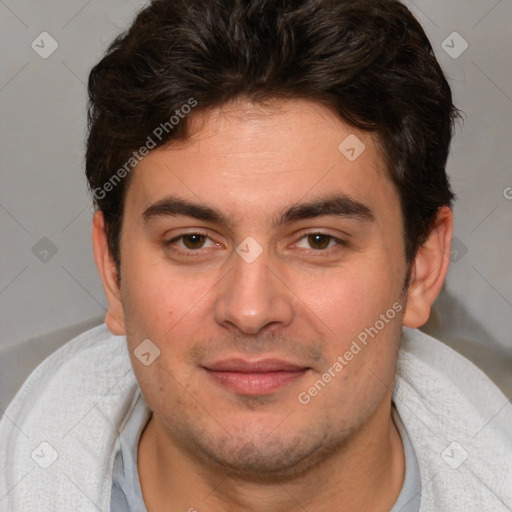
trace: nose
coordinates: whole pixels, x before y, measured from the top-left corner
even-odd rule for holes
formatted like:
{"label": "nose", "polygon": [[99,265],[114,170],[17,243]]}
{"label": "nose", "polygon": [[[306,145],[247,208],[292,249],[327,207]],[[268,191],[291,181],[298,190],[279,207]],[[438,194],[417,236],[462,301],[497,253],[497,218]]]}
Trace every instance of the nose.
{"label": "nose", "polygon": [[289,325],[292,321],[294,313],[292,300],[293,294],[286,284],[286,277],[282,266],[277,261],[270,264],[267,250],[263,252],[256,260],[249,262],[245,260],[237,254],[233,254],[233,267],[220,284],[219,294],[215,304],[215,319],[218,324],[231,329],[236,329],[245,334],[256,334],[264,329],[269,329]]}

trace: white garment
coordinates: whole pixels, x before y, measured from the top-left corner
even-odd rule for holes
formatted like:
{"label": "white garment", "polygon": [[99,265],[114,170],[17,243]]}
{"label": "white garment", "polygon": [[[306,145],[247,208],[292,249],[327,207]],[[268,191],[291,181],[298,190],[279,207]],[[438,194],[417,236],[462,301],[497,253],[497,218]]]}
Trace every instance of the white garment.
{"label": "white garment", "polygon": [[[117,436],[137,398],[138,385],[133,374],[124,336],[115,337],[102,325],[84,333],[63,346],[39,365],[24,383],[0,420],[0,512],[109,512],[112,474]],[[394,401],[408,432],[418,459],[422,483],[421,512],[503,512],[512,510],[512,405],[487,377],[471,363],[438,341],[418,331],[405,328],[398,364]]]}

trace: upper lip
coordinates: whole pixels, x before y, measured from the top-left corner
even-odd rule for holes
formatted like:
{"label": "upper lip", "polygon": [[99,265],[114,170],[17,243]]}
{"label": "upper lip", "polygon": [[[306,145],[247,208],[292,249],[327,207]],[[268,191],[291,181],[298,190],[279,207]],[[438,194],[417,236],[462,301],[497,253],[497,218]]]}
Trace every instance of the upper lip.
{"label": "upper lip", "polygon": [[250,361],[239,358],[231,358],[203,365],[204,368],[213,371],[225,371],[251,373],[260,373],[278,371],[295,371],[307,369],[307,367],[291,363],[283,360],[275,359],[262,359],[254,361]]}

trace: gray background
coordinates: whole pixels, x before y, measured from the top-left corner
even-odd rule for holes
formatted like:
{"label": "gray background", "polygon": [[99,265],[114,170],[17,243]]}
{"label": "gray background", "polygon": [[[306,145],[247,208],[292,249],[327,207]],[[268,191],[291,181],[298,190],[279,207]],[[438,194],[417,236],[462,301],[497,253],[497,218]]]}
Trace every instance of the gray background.
{"label": "gray background", "polygon": [[[93,261],[90,237],[92,208],[86,187],[83,158],[86,122],[86,85],[89,69],[97,62],[113,37],[127,26],[143,2],[132,0],[15,0],[0,0],[0,28],[2,63],[0,70],[1,141],[0,208],[0,408],[4,409],[26,376],[42,359],[75,334],[102,321],[107,303]],[[455,243],[449,275],[426,329],[474,361],[512,398],[512,272],[511,268],[512,200],[512,61],[512,0],[418,0],[406,2],[422,23],[453,89],[456,105],[465,112],[465,123],[455,136],[448,168],[458,200],[455,209]],[[47,32],[58,42],[57,50],[44,60],[31,46],[34,40],[40,52],[49,51],[51,42],[42,32]]]}

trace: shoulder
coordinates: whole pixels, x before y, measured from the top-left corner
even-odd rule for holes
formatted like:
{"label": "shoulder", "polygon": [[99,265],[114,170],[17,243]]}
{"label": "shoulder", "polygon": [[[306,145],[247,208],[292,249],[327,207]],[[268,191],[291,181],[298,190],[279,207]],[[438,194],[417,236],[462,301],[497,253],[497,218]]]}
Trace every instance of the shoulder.
{"label": "shoulder", "polygon": [[[396,390],[400,396],[401,390],[407,390],[428,400],[426,404],[435,403],[437,407],[445,402],[452,407],[454,413],[484,415],[488,412],[496,412],[496,406],[505,407],[506,414],[512,405],[502,392],[490,379],[484,372],[463,356],[442,342],[416,329],[404,328],[401,347],[397,365],[397,379]],[[504,425],[508,429],[512,429],[512,424]],[[501,425],[498,420],[497,425]]]}
{"label": "shoulder", "polygon": [[114,374],[129,367],[128,355],[124,336],[113,336],[104,323],[77,336],[52,353],[33,370],[14,397],[6,411],[6,415],[12,419],[17,418],[28,405],[32,406],[36,403],[50,394],[65,395],[67,389],[73,389],[77,388],[84,392],[91,391],[99,384],[96,374],[103,374],[106,369]]}
{"label": "shoulder", "polygon": [[441,342],[415,329],[404,328],[402,344],[397,365],[397,374],[393,396],[394,402],[408,432],[418,458],[423,485],[426,489],[422,494],[422,501],[428,504],[427,510],[460,510],[467,506],[467,510],[505,510],[503,503],[512,504],[512,403],[484,373],[471,362]]}
{"label": "shoulder", "polygon": [[[49,356],[29,375],[0,420],[0,476],[0,496],[5,495],[25,474],[30,482],[30,493],[25,489],[17,494],[16,490],[8,495],[13,507],[32,506],[30,494],[41,497],[45,485],[64,485],[56,479],[48,480],[52,470],[69,475],[78,486],[84,485],[100,503],[107,492],[103,475],[108,472],[118,428],[139,392],[139,388],[134,376],[124,336],[113,336],[104,324],[83,333],[70,341]],[[47,495],[54,499],[51,488],[46,488]],[[69,493],[77,492],[76,486],[71,486]],[[43,461],[43,465],[39,464],[38,456]]]}

